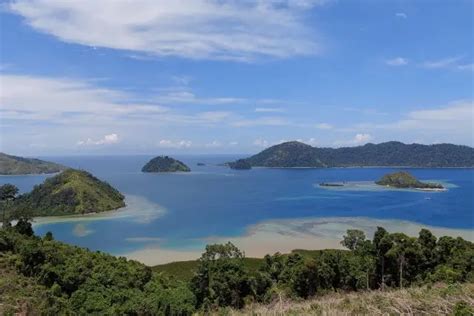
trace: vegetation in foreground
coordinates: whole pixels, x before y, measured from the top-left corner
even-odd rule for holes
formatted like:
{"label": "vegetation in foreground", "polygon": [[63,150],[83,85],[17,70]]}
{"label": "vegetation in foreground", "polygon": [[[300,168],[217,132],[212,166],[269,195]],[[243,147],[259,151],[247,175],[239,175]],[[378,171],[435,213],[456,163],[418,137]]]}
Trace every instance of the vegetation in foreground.
{"label": "vegetation in foreground", "polygon": [[398,188],[407,188],[428,189],[443,189],[443,186],[441,184],[433,183],[428,183],[422,182],[417,179],[409,173],[404,171],[399,171],[401,172],[397,172],[384,175],[379,181],[376,181],[376,184],[379,185],[388,186]]}
{"label": "vegetation in foreground", "polygon": [[[215,312],[250,311],[254,308],[261,309],[290,300],[298,302],[293,307],[303,312],[308,308],[318,311],[331,310],[331,305],[323,302],[318,306],[312,298],[331,293],[329,297],[341,298],[342,293],[354,293],[338,301],[334,310],[342,309],[347,304],[361,311],[365,308],[382,308],[382,303],[373,304],[378,299],[386,300],[395,308],[399,308],[398,301],[389,300],[391,289],[425,285],[431,286],[437,282],[452,284],[474,281],[474,244],[461,238],[443,237],[438,239],[425,229],[420,231],[419,237],[410,237],[400,233],[390,233],[379,226],[372,240],[367,239],[361,230],[349,230],[341,242],[349,250],[322,250],[316,251],[296,250],[289,254],[268,255],[261,259],[245,259],[243,253],[231,243],[208,245],[198,262],[184,264],[194,272],[187,278],[179,279],[157,267],[153,269],[137,262],[65,244],[54,239],[50,232],[43,237],[34,236],[29,219],[24,213],[18,213],[16,226],[6,225],[0,230],[0,312],[7,315],[18,312],[47,315],[70,314],[125,315],[187,315],[197,312]],[[456,309],[467,311],[472,310],[473,300],[468,296],[439,292],[429,292],[432,297],[449,300],[448,312]],[[432,311],[439,307],[438,301],[418,298],[417,310]],[[357,294],[358,291],[383,290],[379,293]],[[470,285],[455,285],[463,289],[471,289]],[[1,197],[2,207],[5,207],[5,199]],[[173,272],[169,264],[168,272]]]}
{"label": "vegetation in foreground", "polygon": [[142,172],[191,172],[190,168],[182,162],[168,156],[159,156],[152,159],[143,166]]}
{"label": "vegetation in foreground", "polygon": [[[46,179],[42,184],[35,186],[31,192],[17,196],[18,189],[14,189],[13,196],[10,192],[9,202],[12,206],[5,216],[15,216],[11,212],[22,213],[28,213],[29,216],[40,216],[67,215],[82,214],[108,211],[120,208],[125,206],[124,196],[109,184],[98,179],[89,173],[82,170],[68,169],[53,177]],[[3,187],[13,185],[4,185]]]}
{"label": "vegetation in foreground", "polygon": [[0,153],[0,175],[14,175],[37,174],[45,174],[54,173],[62,171],[66,169],[66,167],[58,164],[38,159],[29,158],[25,158],[16,156],[8,155],[4,153]]}
{"label": "vegetation in foreground", "polygon": [[314,168],[337,167],[387,166],[397,167],[401,166],[420,167],[474,167],[474,148],[467,146],[448,144],[425,145],[419,144],[405,144],[394,141],[377,144],[370,143],[362,146],[335,148],[319,148],[295,141],[291,141],[272,146],[255,155],[245,159],[251,166],[270,167],[310,167]]}

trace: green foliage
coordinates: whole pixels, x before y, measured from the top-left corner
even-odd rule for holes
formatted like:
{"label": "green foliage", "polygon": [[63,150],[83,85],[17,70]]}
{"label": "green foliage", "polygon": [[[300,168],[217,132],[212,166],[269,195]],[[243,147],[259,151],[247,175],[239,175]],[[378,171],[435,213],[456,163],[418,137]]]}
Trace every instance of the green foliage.
{"label": "green foliage", "polygon": [[236,160],[238,161],[228,163],[228,164],[231,169],[242,170],[248,170],[252,167],[248,161],[244,159],[243,159]]}
{"label": "green foliage", "polygon": [[39,306],[40,313],[53,315],[62,314],[138,315],[157,315],[161,314],[176,315],[189,315],[194,311],[195,301],[194,295],[185,283],[171,280],[159,274],[153,274],[150,268],[137,262],[115,257],[98,252],[91,252],[86,249],[71,246],[55,241],[51,238],[41,238],[19,234],[14,228],[0,229],[0,256],[11,257],[12,265],[19,273],[34,280],[40,286],[48,290],[42,298],[45,306]]}
{"label": "green foliage", "polygon": [[[55,241],[51,233],[43,238],[32,236],[28,220],[13,227],[0,229],[0,258],[8,258],[10,270],[14,269],[25,280],[34,285],[35,298],[23,300],[35,303],[43,314],[159,315],[188,315],[197,311],[212,312],[222,307],[231,308],[241,308],[249,302],[268,302],[284,295],[297,298],[308,298],[328,292],[351,291],[407,286],[425,283],[442,282],[454,285],[443,292],[445,296],[454,295],[455,283],[473,281],[474,244],[461,238],[443,237],[438,239],[425,229],[421,230],[418,238],[399,233],[390,233],[378,226],[372,240],[366,239],[365,234],[357,230],[348,230],[342,242],[349,250],[296,250],[289,254],[268,255],[261,259],[246,259],[241,251],[231,243],[208,245],[200,260],[159,266],[152,269],[140,263],[69,245]],[[186,268],[190,273],[176,275],[182,279],[169,276]],[[454,308],[459,314],[467,309],[465,305]],[[368,312],[359,306],[356,311],[363,313]]]}
{"label": "green foliage", "polygon": [[203,306],[207,308],[222,306],[242,307],[244,303],[244,298],[250,294],[250,283],[248,273],[245,268],[243,262],[243,253],[230,242],[226,244],[218,244],[206,246],[206,250],[199,260],[197,272],[191,282],[191,287],[196,296],[198,306]]}
{"label": "green foliage", "polygon": [[20,212],[23,210],[30,210],[33,216],[45,216],[75,214],[82,214],[94,212],[102,212],[116,209],[125,206],[123,195],[109,184],[96,178],[88,172],[80,170],[69,169],[59,174],[45,180],[43,184],[35,186],[31,192],[22,195],[14,202],[14,212]]}
{"label": "green foliage", "polygon": [[191,172],[190,168],[182,162],[167,156],[159,156],[152,159],[142,167],[142,172]]}
{"label": "green foliage", "polygon": [[35,174],[43,174],[54,173],[59,172],[67,168],[58,164],[37,159],[19,157],[0,153],[0,175],[12,175]]}
{"label": "green foliage", "polygon": [[421,182],[409,173],[404,171],[399,171],[401,172],[397,172],[384,175],[379,181],[376,181],[376,184],[381,185],[399,188],[410,188],[431,189],[443,189],[442,185],[434,183],[427,183]]}
{"label": "green foliage", "polygon": [[270,147],[257,154],[246,159],[252,166],[275,167],[338,167],[361,166],[401,166],[424,167],[474,167],[474,150],[472,147],[449,144],[423,145],[419,144],[409,144],[409,145],[394,141],[377,144],[368,144],[361,146],[337,148],[317,148],[296,141],[292,141]]}

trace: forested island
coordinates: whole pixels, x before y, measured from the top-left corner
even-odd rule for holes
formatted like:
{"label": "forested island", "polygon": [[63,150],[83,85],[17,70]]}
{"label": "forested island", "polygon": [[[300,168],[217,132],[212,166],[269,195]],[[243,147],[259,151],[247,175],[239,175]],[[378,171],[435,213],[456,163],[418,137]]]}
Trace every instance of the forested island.
{"label": "forested island", "polygon": [[13,194],[11,212],[15,212],[22,213],[27,212],[32,216],[53,216],[70,215],[103,212],[117,209],[125,206],[124,197],[121,193],[106,182],[99,180],[91,174],[82,170],[68,169],[61,173],[45,180],[44,183],[35,186],[32,191],[21,195],[16,198]]}
{"label": "forested island", "polygon": [[362,146],[335,148],[317,148],[294,140],[270,147],[257,154],[245,159],[251,166],[287,168],[296,167],[324,168],[333,167],[374,167],[378,166],[397,167],[401,166],[412,167],[427,167],[431,168],[446,167],[474,167],[474,148],[467,146],[448,144],[425,145],[419,144],[405,144],[393,141],[377,144],[367,144]]}
{"label": "forested island", "polygon": [[436,183],[428,183],[422,182],[417,179],[409,173],[404,171],[399,171],[401,172],[397,172],[384,175],[381,179],[375,182],[378,185],[387,186],[397,188],[410,188],[426,190],[442,190],[446,189],[440,184]]}
{"label": "forested island", "polygon": [[145,164],[142,169],[142,172],[191,172],[190,168],[182,162],[168,156],[157,156]]}
{"label": "forested island", "polygon": [[[394,310],[401,314],[437,314],[472,315],[474,294],[473,287],[474,244],[461,238],[443,237],[437,238],[428,230],[422,229],[416,238],[400,233],[390,233],[379,226],[372,239],[367,239],[363,231],[350,229],[340,242],[349,250],[295,250],[289,254],[266,255],[263,259],[248,258],[232,243],[208,245],[199,260],[173,263],[152,268],[136,262],[56,241],[50,232],[43,237],[35,236],[27,217],[20,217],[15,226],[7,225],[0,229],[0,315],[12,315],[17,313],[25,315],[147,315],[238,314],[256,314],[259,309],[274,311],[284,303],[287,312],[293,314],[392,314]],[[402,292],[395,289],[416,286]]]}
{"label": "forested island", "polygon": [[4,153],[0,153],[0,175],[15,175],[38,174],[45,174],[56,173],[67,169],[67,167],[55,163],[32,158],[27,158],[10,155]]}

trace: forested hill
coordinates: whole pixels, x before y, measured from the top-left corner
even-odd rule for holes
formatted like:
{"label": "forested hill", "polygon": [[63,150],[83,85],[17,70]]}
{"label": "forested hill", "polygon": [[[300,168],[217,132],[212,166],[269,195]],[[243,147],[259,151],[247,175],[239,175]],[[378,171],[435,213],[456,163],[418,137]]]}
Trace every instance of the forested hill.
{"label": "forested hill", "polygon": [[0,153],[0,175],[12,175],[35,174],[43,174],[54,173],[59,172],[66,169],[64,166],[54,163],[32,158],[25,158],[16,156],[8,155],[4,153]]}
{"label": "forested hill", "polygon": [[246,159],[251,166],[272,167],[350,167],[387,166],[428,167],[474,167],[474,148],[462,145],[446,144],[425,145],[419,144],[406,144],[394,141],[377,144],[370,143],[362,146],[335,148],[318,148],[296,141],[292,141],[270,147],[257,154]]}
{"label": "forested hill", "polygon": [[123,195],[109,184],[96,178],[88,172],[80,170],[69,169],[56,176],[46,179],[44,183],[36,186],[31,192],[22,195],[14,202],[14,211],[29,210],[33,216],[43,216],[80,214],[102,212],[117,209],[125,206]]}

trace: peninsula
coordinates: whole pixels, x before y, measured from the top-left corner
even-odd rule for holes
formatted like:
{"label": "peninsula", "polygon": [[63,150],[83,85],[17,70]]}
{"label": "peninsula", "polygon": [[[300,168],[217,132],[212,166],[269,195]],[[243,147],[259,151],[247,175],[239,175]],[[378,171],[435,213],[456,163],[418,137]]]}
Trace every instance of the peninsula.
{"label": "peninsula", "polygon": [[4,153],[0,153],[0,175],[16,175],[39,174],[45,174],[56,173],[67,169],[67,167],[55,163],[32,158],[27,158],[10,155]]}
{"label": "peninsula", "polygon": [[168,156],[159,156],[152,159],[146,164],[142,167],[142,172],[152,172],[150,173],[157,172],[191,172],[190,168],[182,162]]}

